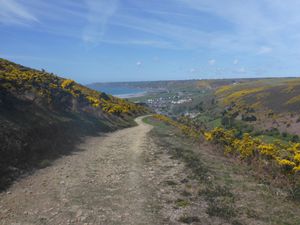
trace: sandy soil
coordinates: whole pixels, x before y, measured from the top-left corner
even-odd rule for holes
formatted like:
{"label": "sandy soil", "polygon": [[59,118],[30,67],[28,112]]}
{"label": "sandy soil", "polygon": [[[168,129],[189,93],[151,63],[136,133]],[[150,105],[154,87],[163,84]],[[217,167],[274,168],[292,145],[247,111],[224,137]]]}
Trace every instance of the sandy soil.
{"label": "sandy soil", "polygon": [[137,119],[138,126],[122,130],[97,137],[87,137],[84,142],[77,148],[81,149],[68,156],[55,161],[52,165],[44,169],[39,170],[32,175],[22,179],[14,184],[6,192],[0,193],[0,224],[18,224],[22,225],[37,224],[106,224],[173,224],[177,222],[172,220],[172,214],[177,212],[164,204],[172,194],[171,186],[165,185],[164,181],[176,178],[184,178],[183,173],[184,166],[159,150],[148,134],[152,127],[141,122],[142,117]]}

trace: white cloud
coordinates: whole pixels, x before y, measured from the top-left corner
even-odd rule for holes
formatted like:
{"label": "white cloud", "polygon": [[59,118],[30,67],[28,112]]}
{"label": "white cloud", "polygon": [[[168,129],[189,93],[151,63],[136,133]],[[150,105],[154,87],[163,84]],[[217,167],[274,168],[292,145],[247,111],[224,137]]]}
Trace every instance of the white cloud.
{"label": "white cloud", "polygon": [[38,22],[38,19],[22,5],[16,1],[14,0],[0,0],[0,23],[5,24],[17,24],[22,25],[34,22]]}
{"label": "white cloud", "polygon": [[139,62],[136,62],[136,66],[140,67],[140,65],[141,67],[143,63],[141,61],[137,61]]}
{"label": "white cloud", "polygon": [[[182,7],[188,7],[192,10],[198,10],[199,13],[208,13],[215,18],[219,19],[230,26],[230,30],[224,32],[215,30],[219,37],[214,36],[211,42],[207,43],[213,43],[213,48],[216,49],[221,47],[225,52],[230,52],[234,51],[239,52],[248,52],[253,54],[257,54],[260,47],[258,43],[265,43],[266,46],[272,46],[272,50],[268,49],[260,49],[261,54],[269,53],[272,51],[281,52],[278,56],[279,58],[285,54],[299,54],[300,46],[299,42],[300,36],[300,16],[299,12],[300,4],[300,0],[289,0],[288,4],[282,0],[258,0],[246,1],[228,0],[220,2],[219,0],[176,0],[177,2],[182,4]],[[293,49],[289,47],[293,45]]]}
{"label": "white cloud", "polygon": [[[104,43],[120,45],[140,45],[157,48],[183,50],[195,50],[214,51],[221,54],[234,53],[266,54],[272,52],[278,53],[277,57],[285,57],[292,54],[299,55],[300,49],[300,16],[299,12],[300,0],[289,0],[289,4],[281,0],[259,0],[247,1],[227,0],[226,2],[217,0],[178,0],[150,1],[130,0],[129,2],[117,0],[84,0],[80,1],[68,0],[61,1],[21,0],[0,0],[0,23],[13,23],[28,24],[40,21],[39,31],[71,38],[76,38],[92,44]],[[210,27],[194,24],[203,17],[203,13],[208,14],[207,21]],[[120,35],[116,35],[116,30],[120,31]],[[261,48],[262,43],[266,46]],[[139,13],[143,9],[143,14]]]}
{"label": "white cloud", "polygon": [[215,65],[216,61],[215,59],[210,59],[208,62],[208,64],[212,66],[213,65]]}
{"label": "white cloud", "polygon": [[233,64],[235,65],[239,64],[239,60],[238,59],[234,59]]}
{"label": "white cloud", "polygon": [[209,41],[213,39],[212,35],[206,32],[188,26],[184,26],[161,21],[149,18],[144,17],[140,17],[129,15],[115,15],[114,20],[110,21],[111,25],[117,26],[132,30],[138,31],[142,33],[146,33],[150,36],[155,36],[158,38],[165,40],[169,43],[168,47],[176,49],[193,49],[198,48],[202,46],[206,46]]}
{"label": "white cloud", "polygon": [[84,29],[83,36],[82,34],[82,39],[86,42],[94,43],[98,43],[102,38],[105,32],[106,26],[108,22],[109,19],[113,16],[117,9],[119,4],[118,0],[109,0],[111,1],[101,0],[96,1],[94,0],[85,0],[86,5],[88,10],[87,19],[88,24],[87,25]]}

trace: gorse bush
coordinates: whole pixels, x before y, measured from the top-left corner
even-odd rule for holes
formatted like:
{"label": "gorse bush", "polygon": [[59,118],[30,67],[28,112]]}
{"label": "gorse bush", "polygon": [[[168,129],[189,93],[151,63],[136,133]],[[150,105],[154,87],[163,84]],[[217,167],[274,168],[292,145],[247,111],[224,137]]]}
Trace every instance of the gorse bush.
{"label": "gorse bush", "polygon": [[200,138],[199,137],[201,134],[194,128],[181,123],[174,120],[166,116],[158,114],[153,115],[154,118],[164,122],[177,128],[181,130],[183,134],[196,138]]}
{"label": "gorse bush", "polygon": [[300,143],[294,143],[290,142],[286,144],[284,144],[278,141],[272,144],[267,144],[261,141],[260,139],[251,137],[248,133],[243,134],[243,138],[238,138],[234,135],[235,131],[233,130],[228,130],[221,128],[216,128],[212,130],[204,133],[206,140],[223,146],[225,154],[234,154],[240,156],[241,159],[253,159],[253,158],[269,160],[273,160],[282,168],[284,172],[294,173],[300,171]]}
{"label": "gorse bush", "polygon": [[185,125],[171,119],[171,118],[161,115],[154,115],[153,117],[164,122],[173,126],[179,129],[186,135],[199,139],[203,135],[206,140],[215,144],[221,145],[226,155],[233,155],[238,157],[242,160],[247,160],[249,163],[252,160],[261,160],[273,162],[279,167],[284,174],[294,174],[300,172],[300,143],[292,143],[294,142],[283,143],[279,141],[275,141],[273,144],[268,143],[264,143],[261,139],[257,138],[253,138],[249,133],[245,133],[241,136],[238,134],[240,133],[233,129],[226,129],[219,127],[217,127],[209,131],[204,132],[198,129],[198,130],[190,126]]}
{"label": "gorse bush", "polygon": [[129,102],[97,91],[92,90],[79,84],[72,80],[68,79],[64,79],[46,72],[32,69],[18,65],[3,59],[0,59],[0,88],[11,93],[16,93],[19,95],[30,93],[37,97],[44,99],[49,104],[64,96],[69,96],[78,101],[84,104],[90,105],[91,107],[100,109],[105,112],[111,114],[131,114],[142,113],[146,111],[144,107]]}
{"label": "gorse bush", "polygon": [[72,80],[67,79],[65,80],[61,83],[61,86],[64,90],[66,88],[70,88],[75,82]]}

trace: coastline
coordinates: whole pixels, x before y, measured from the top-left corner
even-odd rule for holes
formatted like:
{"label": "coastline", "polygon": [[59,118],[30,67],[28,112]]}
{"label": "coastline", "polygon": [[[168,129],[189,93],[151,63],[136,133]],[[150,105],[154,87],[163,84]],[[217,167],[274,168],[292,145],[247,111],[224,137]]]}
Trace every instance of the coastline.
{"label": "coastline", "polygon": [[130,98],[141,97],[147,94],[146,90],[145,92],[135,93],[124,94],[114,95],[113,96],[124,99],[126,98]]}

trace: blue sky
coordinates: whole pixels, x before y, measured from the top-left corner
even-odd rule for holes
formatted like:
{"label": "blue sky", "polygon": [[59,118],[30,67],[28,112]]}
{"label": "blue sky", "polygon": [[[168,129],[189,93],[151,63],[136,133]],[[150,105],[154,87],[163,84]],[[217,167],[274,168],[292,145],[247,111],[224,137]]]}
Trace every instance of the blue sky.
{"label": "blue sky", "polygon": [[296,0],[178,0],[28,0],[0,0],[0,56],[28,66],[49,71],[65,77],[71,78],[85,84],[92,82],[185,79],[194,79],[240,77],[291,76],[300,76],[300,1]]}

